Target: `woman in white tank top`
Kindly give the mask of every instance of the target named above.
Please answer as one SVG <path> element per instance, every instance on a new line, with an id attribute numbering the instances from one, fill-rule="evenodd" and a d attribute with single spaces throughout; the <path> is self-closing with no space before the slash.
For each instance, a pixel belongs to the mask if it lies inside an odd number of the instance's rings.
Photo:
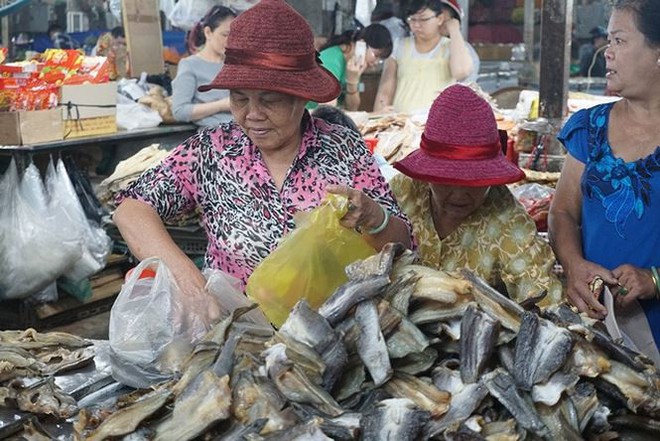
<path id="1" fill-rule="evenodd" d="M 386 60 L 374 106 L 375 111 L 391 110 L 408 113 L 427 110 L 433 101 L 442 90 L 454 82 L 464 80 L 472 73 L 473 63 L 465 41 L 460 30 L 460 17 L 463 13 L 455 0 L 414 0 L 410 6 L 407 21 L 414 35 L 397 41 L 392 56 Z"/>

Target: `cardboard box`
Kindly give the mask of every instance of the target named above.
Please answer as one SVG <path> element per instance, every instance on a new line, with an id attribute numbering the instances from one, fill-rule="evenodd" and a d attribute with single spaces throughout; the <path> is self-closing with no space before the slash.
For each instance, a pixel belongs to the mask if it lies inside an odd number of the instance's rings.
<path id="1" fill-rule="evenodd" d="M 64 138 L 88 136 L 117 132 L 116 119 L 116 103 L 117 87 L 115 82 L 98 84 L 63 85 L 61 89 L 60 102 L 62 109 L 62 118 L 64 122 Z"/>
<path id="2" fill-rule="evenodd" d="M 18 112 L 0 112 L 0 142 L 4 145 L 23 145 L 62 140 L 63 138 L 63 126 L 60 108 L 46 110 Z"/>
<path id="3" fill-rule="evenodd" d="M 79 119 L 77 120 L 72 119 L 64 120 L 63 135 L 65 140 L 66 139 L 88 136 L 93 136 L 117 132 L 116 115 L 108 115 L 99 117 Z"/>

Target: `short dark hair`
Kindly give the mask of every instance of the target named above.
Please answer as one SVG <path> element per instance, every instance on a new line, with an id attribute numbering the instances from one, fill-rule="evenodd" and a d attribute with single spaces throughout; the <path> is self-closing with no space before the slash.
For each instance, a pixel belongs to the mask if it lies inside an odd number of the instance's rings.
<path id="1" fill-rule="evenodd" d="M 373 23 L 362 29 L 348 30 L 338 35 L 332 36 L 320 49 L 321 51 L 327 48 L 344 44 L 349 44 L 363 39 L 370 48 L 381 50 L 381 58 L 386 58 L 391 54 L 393 46 L 391 35 L 388 29 L 384 26 L 378 23 Z"/>
<path id="2" fill-rule="evenodd" d="M 47 31 L 48 36 L 49 35 L 54 32 L 62 32 L 63 30 L 62 26 L 56 23 L 54 23 L 50 25 Z"/>
<path id="3" fill-rule="evenodd" d="M 118 26 L 116 27 L 112 28 L 110 32 L 112 37 L 116 39 L 117 38 L 125 38 L 125 34 L 124 30 L 122 26 Z"/>
<path id="4" fill-rule="evenodd" d="M 413 15 L 419 12 L 424 9 L 429 9 L 436 13 L 436 14 L 440 14 L 443 10 L 443 4 L 441 0 L 413 0 L 407 10 L 407 16 Z"/>
<path id="5" fill-rule="evenodd" d="M 644 36 L 649 46 L 656 47 L 660 47 L 660 1 L 656 0 L 614 0 L 613 4 L 613 8 L 617 10 L 628 10 L 633 13 L 637 27 Z"/>
<path id="6" fill-rule="evenodd" d="M 325 105 L 320 105 L 312 111 L 312 115 L 329 123 L 339 125 L 347 128 L 359 134 L 360 134 L 359 129 L 353 120 L 342 110 L 336 107 Z"/>

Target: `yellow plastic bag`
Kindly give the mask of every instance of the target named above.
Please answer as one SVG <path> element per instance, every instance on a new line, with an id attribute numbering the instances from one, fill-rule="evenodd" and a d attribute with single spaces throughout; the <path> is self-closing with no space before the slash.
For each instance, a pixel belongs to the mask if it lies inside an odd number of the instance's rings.
<path id="1" fill-rule="evenodd" d="M 247 283 L 246 291 L 249 298 L 258 303 L 269 320 L 277 327 L 281 326 L 287 318 L 291 309 L 300 299 L 305 298 L 313 308 L 317 308 L 341 285 L 348 281 L 344 271 L 348 264 L 375 254 L 375 250 L 356 231 L 343 227 L 338 221 L 347 213 L 348 201 L 345 196 L 329 194 L 321 205 L 310 212 L 299 224 L 297 228 L 284 237 L 276 249 L 257 266 Z"/>

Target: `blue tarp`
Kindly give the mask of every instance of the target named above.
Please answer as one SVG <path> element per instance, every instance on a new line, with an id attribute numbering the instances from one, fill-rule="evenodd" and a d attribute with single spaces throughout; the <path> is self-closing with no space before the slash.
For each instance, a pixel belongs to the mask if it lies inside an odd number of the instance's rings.
<path id="1" fill-rule="evenodd" d="M 163 46 L 174 48 L 182 55 L 185 51 L 185 31 L 163 31 Z M 39 52 L 43 52 L 45 49 L 53 47 L 52 43 L 47 34 L 39 34 L 33 37 L 32 50 Z M 71 37 L 78 42 L 82 46 L 90 36 L 98 37 L 100 35 L 109 31 L 107 30 L 91 30 L 93 31 L 70 33 Z"/>

